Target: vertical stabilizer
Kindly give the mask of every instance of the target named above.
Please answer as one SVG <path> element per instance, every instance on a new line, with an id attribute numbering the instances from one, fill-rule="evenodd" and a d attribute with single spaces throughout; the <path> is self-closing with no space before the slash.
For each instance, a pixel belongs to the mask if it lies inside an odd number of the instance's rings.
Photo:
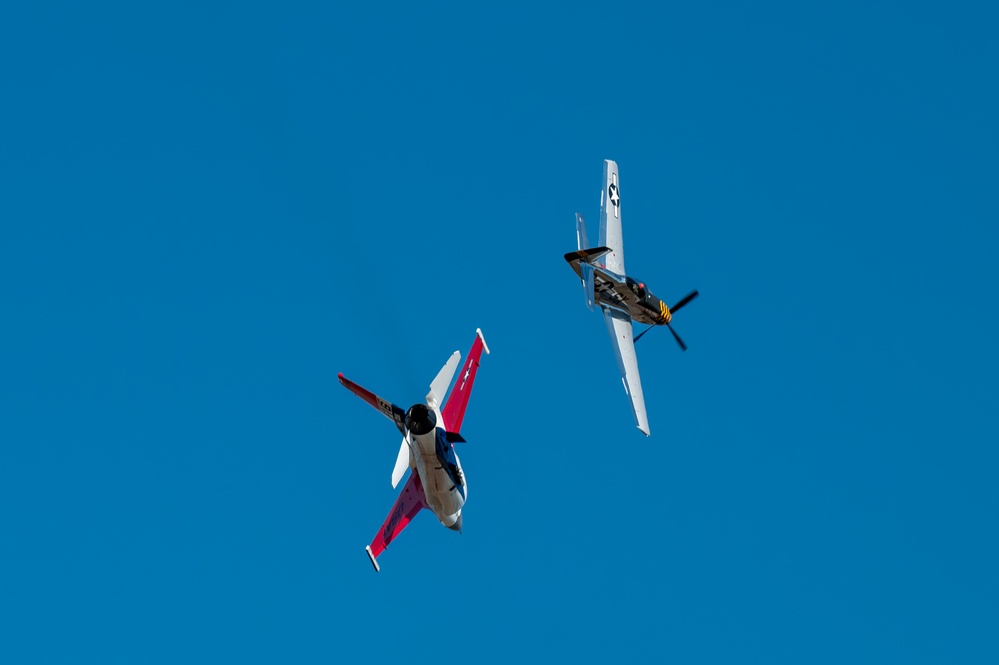
<path id="1" fill-rule="evenodd" d="M 588 239 L 585 221 L 583 217 L 580 213 L 576 213 L 577 246 L 577 250 L 582 250 L 590 247 Z"/>
<path id="2" fill-rule="evenodd" d="M 591 312 L 594 308 L 594 266 L 586 262 L 580 262 L 580 268 L 583 279 L 583 285 L 586 304 Z"/>

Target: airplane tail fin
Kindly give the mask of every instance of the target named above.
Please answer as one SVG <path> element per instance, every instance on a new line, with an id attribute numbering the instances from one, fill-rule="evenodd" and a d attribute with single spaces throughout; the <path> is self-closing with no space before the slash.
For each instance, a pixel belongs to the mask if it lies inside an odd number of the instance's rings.
<path id="1" fill-rule="evenodd" d="M 577 250 L 583 250 L 589 246 L 585 221 L 582 215 L 576 212 L 577 242 Z"/>
<path id="2" fill-rule="evenodd" d="M 612 251 L 609 247 L 603 246 L 586 249 L 580 249 L 576 251 L 570 252 L 564 255 L 565 260 L 571 264 L 577 261 L 591 264 L 595 264 L 600 257 Z"/>
<path id="3" fill-rule="evenodd" d="M 593 312 L 594 300 L 594 269 L 593 264 L 586 262 L 581 262 L 580 267 L 583 278 L 583 283 L 584 295 L 588 309 Z"/>
<path id="4" fill-rule="evenodd" d="M 607 247 L 596 247 L 598 248 L 585 249 L 581 248 L 574 252 L 565 253 L 564 257 L 580 274 L 587 306 L 592 312 L 595 301 L 594 292 L 594 267 L 599 258 L 612 250 Z M 582 224 L 582 218 L 577 214 L 578 229 L 577 230 L 578 242 L 583 243 L 586 238 L 585 228 Z"/>

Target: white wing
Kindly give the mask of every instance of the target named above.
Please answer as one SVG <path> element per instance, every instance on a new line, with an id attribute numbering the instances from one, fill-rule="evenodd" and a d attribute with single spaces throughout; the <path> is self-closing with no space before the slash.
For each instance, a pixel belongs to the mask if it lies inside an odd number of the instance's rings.
<path id="1" fill-rule="evenodd" d="M 603 313 L 607 327 L 613 343 L 619 368 L 626 393 L 630 396 L 637 427 L 648 436 L 650 433 L 634 345 L 631 319 L 626 314 L 604 307 Z"/>
<path id="2" fill-rule="evenodd" d="M 603 188 L 601 196 L 599 238 L 599 245 L 608 247 L 612 250 L 604 257 L 605 266 L 608 270 L 622 275 L 625 274 L 621 218 L 620 195 L 617 163 L 611 160 L 604 160 Z"/>

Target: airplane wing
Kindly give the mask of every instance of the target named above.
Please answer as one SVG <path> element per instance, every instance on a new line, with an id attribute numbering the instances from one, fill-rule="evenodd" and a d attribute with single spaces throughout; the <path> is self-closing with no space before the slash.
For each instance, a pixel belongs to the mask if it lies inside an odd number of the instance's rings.
<path id="1" fill-rule="evenodd" d="M 346 378 L 345 378 L 341 372 L 338 376 L 339 382 L 356 395 L 378 410 L 394 422 L 401 433 L 405 434 L 405 411 L 398 406 L 381 398 Z"/>
<path id="2" fill-rule="evenodd" d="M 634 344 L 633 337 L 632 321 L 628 315 L 613 309 L 604 307 L 603 312 L 606 324 L 613 343 L 619 368 L 626 393 L 630 396 L 637 427 L 648 436 L 650 433 Z"/>
<path id="3" fill-rule="evenodd" d="M 599 245 L 611 248 L 611 252 L 604 256 L 604 264 L 607 269 L 618 274 L 625 274 L 620 205 L 620 196 L 617 163 L 611 160 L 605 160 L 600 208 Z"/>
<path id="4" fill-rule="evenodd" d="M 424 490 L 418 473 L 412 473 L 395 502 L 388 516 L 371 543 L 366 549 L 369 557 L 376 571 L 381 570 L 376 559 L 415 516 L 422 509 L 427 507 Z"/>
<path id="5" fill-rule="evenodd" d="M 458 433 L 462 424 L 464 413 L 468 403 L 476 373 L 480 363 L 480 359 L 483 349 L 489 355 L 489 350 L 485 342 L 481 329 L 476 329 L 476 337 L 454 388 L 451 392 L 441 414 L 444 420 L 445 427 L 448 432 Z"/>

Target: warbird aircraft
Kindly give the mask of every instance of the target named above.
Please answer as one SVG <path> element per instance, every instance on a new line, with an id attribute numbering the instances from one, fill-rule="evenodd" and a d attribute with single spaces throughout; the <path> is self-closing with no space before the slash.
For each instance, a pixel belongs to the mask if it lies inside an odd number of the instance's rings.
<path id="1" fill-rule="evenodd" d="M 476 329 L 476 337 L 454 388 L 441 408 L 442 399 L 454 375 L 461 353 L 455 351 L 433 381 L 424 403 L 415 404 L 405 411 L 338 374 L 340 383 L 394 422 L 403 437 L 391 480 L 394 489 L 408 469 L 413 470 L 385 521 L 366 551 L 376 571 L 381 570 L 376 559 L 422 508 L 428 508 L 449 529 L 460 531 L 462 527 L 462 508 L 467 498 L 467 484 L 453 444 L 464 440 L 459 433 L 483 349 L 488 355 L 489 351 L 480 329 Z"/>
<path id="2" fill-rule="evenodd" d="M 617 163 L 605 159 L 600 208 L 599 247 L 589 248 L 585 222 L 581 214 L 576 214 L 578 251 L 566 253 L 564 257 L 582 281 L 587 306 L 592 311 L 595 303 L 600 306 L 612 340 L 625 391 L 630 397 L 637 426 L 646 436 L 650 434 L 634 343 L 655 326 L 666 324 L 683 351 L 688 348 L 670 325 L 674 313 L 699 295 L 697 290 L 692 291 L 672 307 L 668 307 L 641 282 L 625 274 L 621 218 L 621 203 Z M 632 321 L 647 324 L 651 326 L 633 339 Z"/>

